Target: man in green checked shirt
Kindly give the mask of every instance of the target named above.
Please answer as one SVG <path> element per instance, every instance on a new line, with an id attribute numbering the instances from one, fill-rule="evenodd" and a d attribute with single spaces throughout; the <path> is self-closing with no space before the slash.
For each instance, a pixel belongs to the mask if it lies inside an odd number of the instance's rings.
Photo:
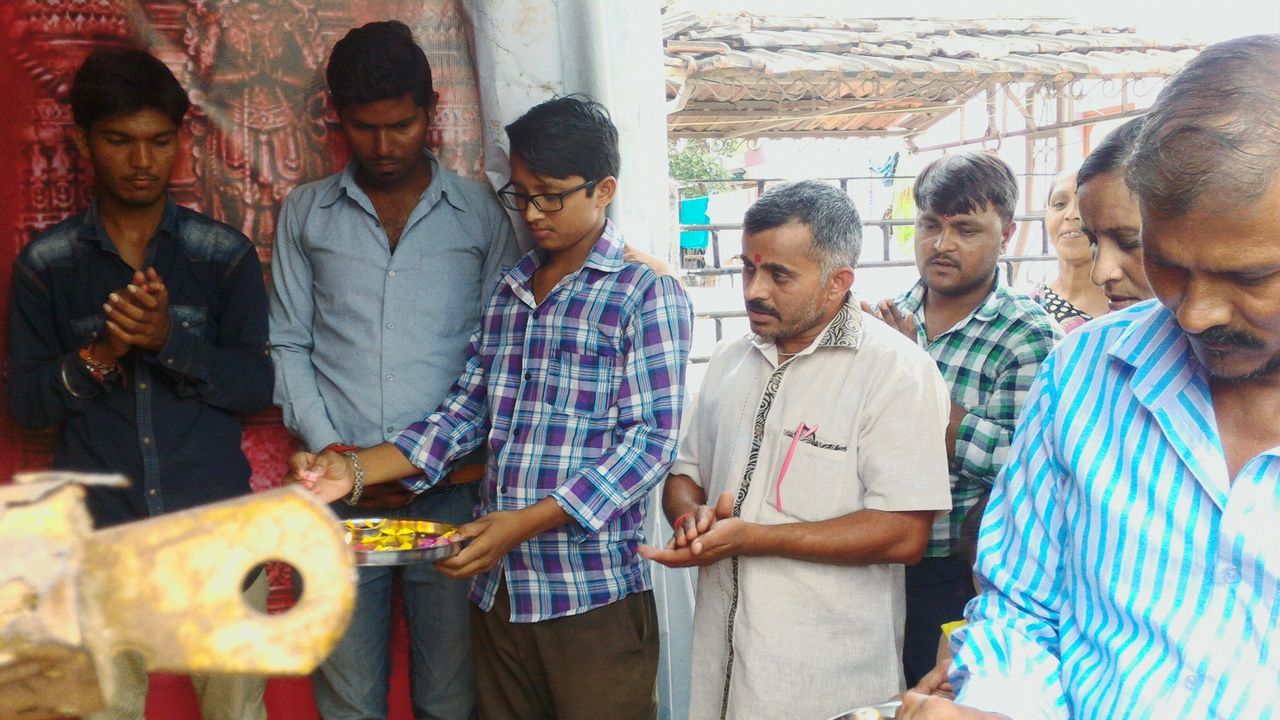
<path id="1" fill-rule="evenodd" d="M 955 547 L 965 515 L 990 489 L 1006 457 L 1018 413 L 1040 365 L 1062 333 L 1050 316 L 1028 296 L 1012 292 L 997 263 L 1016 227 L 1012 219 L 1017 200 L 1017 182 L 1010 167 L 992 153 L 978 152 L 948 155 L 928 165 L 917 178 L 913 192 L 918 211 L 914 237 L 916 263 L 922 278 L 904 295 L 865 308 L 929 351 L 950 388 L 952 403 L 946 441 L 951 472 L 952 510 L 935 521 L 925 559 L 906 571 L 907 609 L 903 663 L 908 686 L 916 684 L 935 664 L 941 624 L 962 618 L 965 605 L 975 594 L 968 561 Z"/>

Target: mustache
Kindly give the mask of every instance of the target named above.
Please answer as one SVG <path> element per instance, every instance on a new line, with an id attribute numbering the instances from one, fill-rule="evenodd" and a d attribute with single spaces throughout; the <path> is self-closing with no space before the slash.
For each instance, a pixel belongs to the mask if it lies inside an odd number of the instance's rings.
<path id="1" fill-rule="evenodd" d="M 781 319 L 778 311 L 764 302 L 759 300 L 748 300 L 745 306 L 748 311 L 769 315 Z"/>
<path id="2" fill-rule="evenodd" d="M 1254 336 L 1246 332 L 1236 331 L 1224 326 L 1217 326 L 1193 335 L 1193 337 L 1207 344 L 1216 345 L 1229 345 L 1249 349 L 1260 349 L 1264 347 L 1264 343 Z"/>

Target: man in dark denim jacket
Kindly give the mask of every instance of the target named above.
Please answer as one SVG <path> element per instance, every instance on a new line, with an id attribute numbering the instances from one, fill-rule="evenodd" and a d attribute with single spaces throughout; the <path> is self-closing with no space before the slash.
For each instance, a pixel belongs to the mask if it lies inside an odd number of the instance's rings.
<path id="1" fill-rule="evenodd" d="M 124 474 L 130 481 L 129 488 L 87 487 L 89 509 L 98 528 L 135 520 L 249 493 L 250 466 L 241 449 L 240 415 L 263 409 L 271 400 L 272 367 L 267 348 L 266 298 L 260 263 L 252 245 L 237 230 L 174 203 L 166 191 L 179 150 L 179 131 L 189 103 L 186 93 L 161 61 L 138 50 L 106 50 L 91 54 L 77 73 L 71 92 L 74 143 L 95 169 L 96 199 L 86 211 L 51 228 L 25 248 L 14 265 L 9 334 L 8 374 L 11 415 L 33 430 L 61 425 L 53 462 L 57 469 Z M 263 719 L 263 678 L 194 678 L 206 718 Z M 122 679 L 104 717 L 141 719 L 146 692 L 145 668 L 135 658 L 116 662 Z M 247 602 L 265 609 L 266 579 L 262 572 L 246 593 Z"/>

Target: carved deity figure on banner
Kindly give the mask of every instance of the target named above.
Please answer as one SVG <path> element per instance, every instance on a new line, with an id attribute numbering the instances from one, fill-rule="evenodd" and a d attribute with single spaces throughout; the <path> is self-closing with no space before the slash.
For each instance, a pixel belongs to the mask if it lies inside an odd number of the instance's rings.
<path id="1" fill-rule="evenodd" d="M 327 147 L 322 72 L 326 52 L 315 0 L 196 0 L 189 11 L 182 39 L 190 61 L 193 99 L 198 110 L 192 118 L 196 176 L 206 212 L 242 230 L 257 245 L 260 255 L 268 262 L 277 209 L 289 191 L 298 185 L 321 177 L 332 170 L 331 153 Z"/>

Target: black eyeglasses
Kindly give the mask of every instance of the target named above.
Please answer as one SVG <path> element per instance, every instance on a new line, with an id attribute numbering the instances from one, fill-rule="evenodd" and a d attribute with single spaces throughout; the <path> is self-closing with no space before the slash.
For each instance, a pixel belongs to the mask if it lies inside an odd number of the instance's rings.
<path id="1" fill-rule="evenodd" d="M 530 203 L 541 212 L 548 213 L 557 212 L 563 209 L 565 197 L 582 190 L 591 191 L 599 181 L 591 180 L 563 192 L 532 195 L 516 192 L 509 189 L 512 185 L 511 181 L 503 186 L 497 193 L 502 204 L 509 209 L 524 213 Z"/>

